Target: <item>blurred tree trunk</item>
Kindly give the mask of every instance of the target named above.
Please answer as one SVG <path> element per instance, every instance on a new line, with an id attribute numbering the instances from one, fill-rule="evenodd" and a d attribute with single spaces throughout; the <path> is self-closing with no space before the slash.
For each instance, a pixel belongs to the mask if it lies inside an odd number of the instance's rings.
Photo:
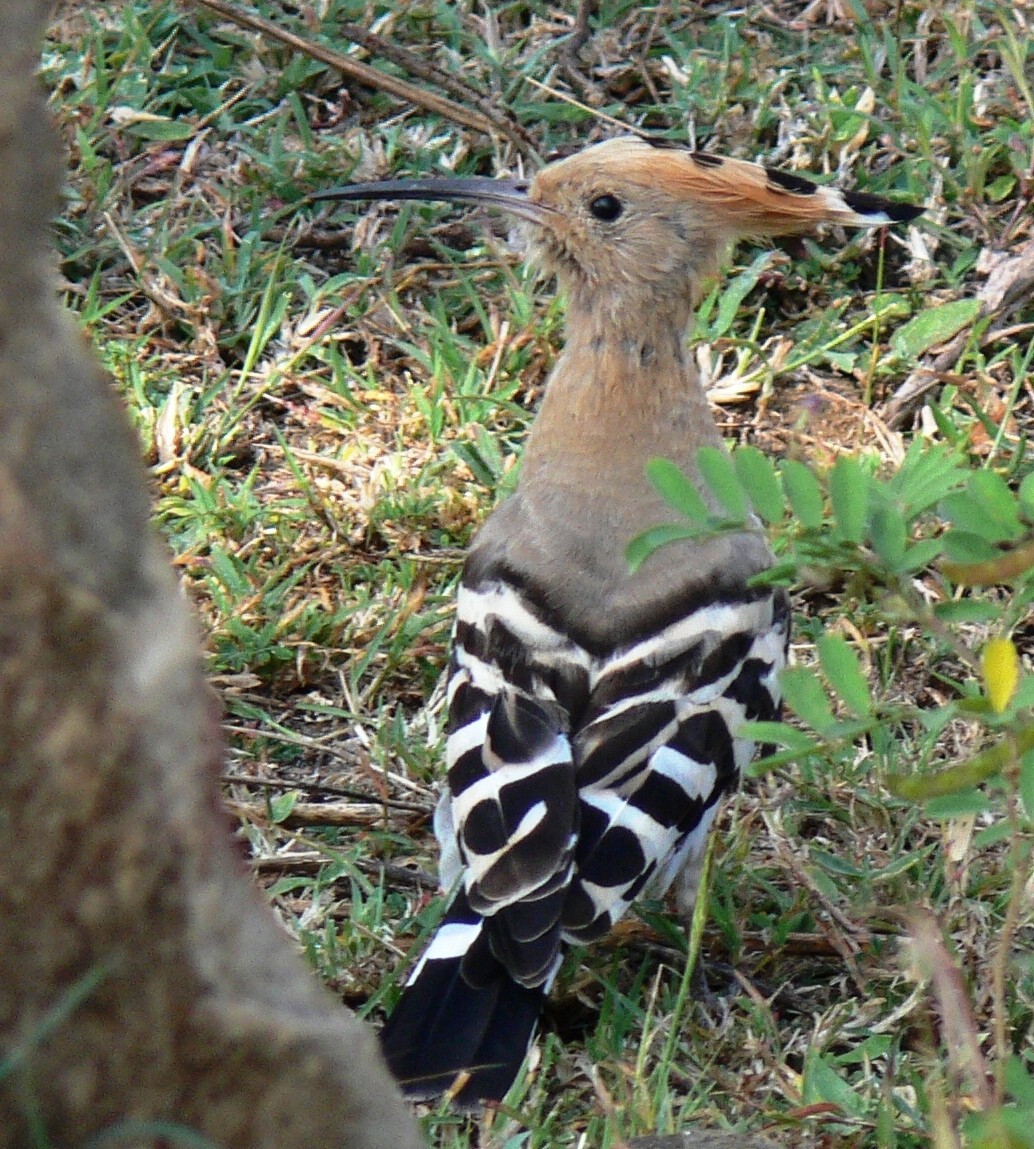
<path id="1" fill-rule="evenodd" d="M 47 234 L 60 180 L 58 150 L 34 73 L 48 4 L 40 0 L 0 2 L 0 1146 L 74 1146 L 105 1132 L 120 1145 L 212 1144 L 224 1147 L 403 1149 L 419 1144 L 415 1126 L 381 1064 L 373 1035 L 317 986 L 237 859 L 217 789 L 221 750 L 217 708 L 203 681 L 196 630 L 149 524 L 145 480 L 135 440 L 105 378 L 57 301 Z M 194 1140 L 177 1141 L 172 1125 L 195 1131 Z"/>

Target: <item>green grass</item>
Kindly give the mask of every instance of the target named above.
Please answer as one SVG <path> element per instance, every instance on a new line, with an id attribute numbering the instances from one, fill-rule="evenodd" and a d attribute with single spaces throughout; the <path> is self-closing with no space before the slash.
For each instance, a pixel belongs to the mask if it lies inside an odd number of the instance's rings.
<path id="1" fill-rule="evenodd" d="M 68 3 L 54 26 L 42 69 L 70 158 L 69 197 L 56 229 L 67 298 L 119 384 L 151 470 L 156 516 L 205 627 L 211 668 L 231 726 L 228 793 L 254 811 L 243 827 L 259 875 L 321 976 L 351 1005 L 377 1016 L 405 977 L 403 957 L 442 910 L 433 890 L 378 862 L 435 870 L 428 816 L 441 766 L 442 696 L 452 597 L 465 546 L 491 506 L 512 487 L 526 430 L 560 340 L 562 309 L 507 245 L 506 228 L 439 206 L 374 207 L 358 218 L 302 206 L 305 192 L 392 173 L 534 171 L 535 157 L 340 79 L 322 65 L 184 5 L 129 0 L 104 6 Z M 988 280 L 987 253 L 1008 257 L 1033 239 L 1034 71 L 1023 9 L 983 2 L 721 6 L 599 4 L 590 39 L 571 70 L 558 5 L 385 4 L 332 1 L 301 7 L 309 23 L 263 2 L 262 15 L 333 45 L 341 21 L 364 24 L 491 97 L 546 155 L 615 133 L 604 117 L 929 206 L 914 235 L 823 237 L 764 258 L 746 246 L 699 319 L 728 437 L 821 467 L 862 445 L 891 469 L 915 434 L 954 446 L 968 465 L 1020 481 L 1030 470 L 1032 308 L 1029 290 L 1006 315 L 984 317 L 968 304 Z M 950 643 L 860 579 L 810 579 L 795 594 L 797 660 L 812 666 L 823 634 L 843 634 L 859 654 L 880 723 L 864 735 L 787 762 L 753 780 L 720 823 L 700 966 L 687 984 L 684 933 L 663 906 L 643 907 L 643 922 L 566 962 L 537 1062 L 505 1107 L 473 1124 L 442 1111 L 426 1118 L 436 1145 L 616 1147 L 636 1135 L 702 1123 L 765 1130 L 777 1143 L 947 1148 L 975 1096 L 941 1030 L 945 1002 L 917 982 L 900 908 L 928 907 L 964 975 L 975 1025 L 992 1068 L 1003 1043 L 1030 1067 L 1032 917 L 1013 880 L 1031 831 L 1004 789 L 976 816 L 939 817 L 886 789 L 888 777 L 969 758 L 987 733 L 951 706 L 980 684 L 956 650 L 1007 632 L 1030 655 L 1029 601 L 983 592 L 988 618 L 956 626 Z M 327 827 L 292 822 L 292 794 L 347 810 L 354 801 L 311 789 L 337 785 L 382 803 L 380 817 Z M 902 381 L 928 367 L 931 389 L 890 431 L 879 418 Z"/>

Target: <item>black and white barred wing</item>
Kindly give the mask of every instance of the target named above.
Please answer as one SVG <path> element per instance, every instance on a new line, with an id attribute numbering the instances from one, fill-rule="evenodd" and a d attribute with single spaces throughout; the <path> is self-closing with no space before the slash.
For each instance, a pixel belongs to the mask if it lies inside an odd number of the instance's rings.
<path id="1" fill-rule="evenodd" d="M 447 744 L 448 786 L 439 806 L 436 828 L 442 847 L 442 883 L 448 888 L 461 879 L 470 907 L 485 918 L 485 938 L 492 953 L 515 980 L 526 986 L 541 985 L 551 977 L 559 960 L 562 911 L 572 873 L 578 814 L 575 772 L 570 736 L 570 693 L 574 683 L 587 681 L 586 656 L 538 614 L 511 584 L 496 580 L 461 588 L 457 605 L 457 628 L 449 695 L 450 729 Z"/>
<path id="2" fill-rule="evenodd" d="M 723 794 L 734 788 L 752 755 L 753 744 L 734 735 L 742 721 L 775 718 L 779 707 L 778 673 L 785 662 L 789 617 L 784 595 L 744 590 L 743 597 L 703 607 L 619 653 L 595 675 L 588 711 L 574 739 L 580 807 L 580 834 L 575 862 L 576 876 L 565 907 L 564 930 L 567 940 L 588 941 L 607 933 L 638 896 L 659 896 L 681 875 L 680 903 L 691 909 L 707 835 Z"/>
<path id="3" fill-rule="evenodd" d="M 503 1096 L 518 1073 L 561 954 L 561 913 L 572 873 L 578 811 L 567 702 L 572 691 L 587 699 L 585 658 L 537 615 L 514 587 L 500 580 L 483 579 L 461 587 L 449 689 L 448 780 L 436 812 L 435 827 L 441 846 L 441 885 L 456 892 L 444 919 L 414 971 L 380 1038 L 387 1063 L 411 1096 L 430 1097 L 448 1090 L 459 1105 Z"/>

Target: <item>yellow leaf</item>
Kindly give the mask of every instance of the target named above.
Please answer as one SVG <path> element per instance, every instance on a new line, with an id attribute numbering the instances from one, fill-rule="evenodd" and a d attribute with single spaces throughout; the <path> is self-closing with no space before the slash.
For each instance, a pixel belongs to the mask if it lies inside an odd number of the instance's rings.
<path id="1" fill-rule="evenodd" d="M 986 693 L 993 709 L 998 713 L 1002 713 L 1010 702 L 1017 688 L 1020 675 L 1020 665 L 1018 653 L 1012 640 L 1004 638 L 993 638 L 987 642 L 982 652 L 981 661 Z"/>

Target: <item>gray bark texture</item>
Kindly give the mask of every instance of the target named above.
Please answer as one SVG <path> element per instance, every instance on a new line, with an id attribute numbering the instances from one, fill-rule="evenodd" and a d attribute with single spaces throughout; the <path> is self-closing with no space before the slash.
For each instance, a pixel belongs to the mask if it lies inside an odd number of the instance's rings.
<path id="1" fill-rule="evenodd" d="M 217 707 L 202 678 L 198 634 L 149 523 L 145 478 L 134 437 L 105 377 L 57 301 L 48 233 L 62 173 L 58 147 L 34 73 L 48 4 L 42 0 L 0 2 L 0 1147 L 209 1144 L 227 1149 L 409 1149 L 420 1144 L 415 1125 L 382 1065 L 373 1035 L 320 987 L 248 878 L 233 845 L 218 789 L 221 748 Z M 177 1136 L 171 1125 L 194 1131 L 194 1138 Z"/>

